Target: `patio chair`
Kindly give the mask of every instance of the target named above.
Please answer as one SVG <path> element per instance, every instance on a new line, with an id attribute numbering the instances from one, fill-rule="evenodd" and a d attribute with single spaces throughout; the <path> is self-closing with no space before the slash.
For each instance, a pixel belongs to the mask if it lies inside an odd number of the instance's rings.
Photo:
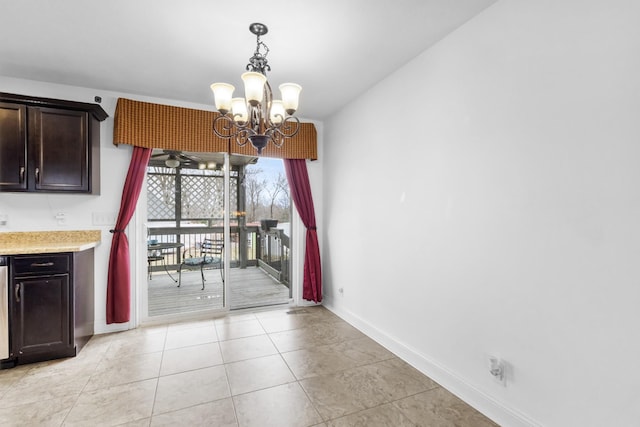
<path id="1" fill-rule="evenodd" d="M 152 273 L 151 266 L 152 262 L 160 261 L 164 262 L 164 257 L 160 251 L 155 249 L 150 249 L 149 246 L 157 244 L 157 240 L 148 240 L 147 243 L 148 247 L 147 251 L 148 269 L 148 280 L 152 280 Z"/>
<path id="2" fill-rule="evenodd" d="M 224 284 L 223 254 L 224 246 L 223 240 L 204 239 L 200 245 L 200 250 L 197 255 L 192 253 L 189 248 L 184 251 L 183 256 L 183 260 L 179 267 L 178 272 L 179 277 L 178 282 L 178 287 L 181 287 L 181 278 L 182 270 L 186 269 L 190 270 L 199 269 L 201 273 L 202 281 L 202 291 L 205 287 L 205 283 L 204 268 L 207 266 L 213 266 L 217 265 L 220 271 L 222 282 Z"/>
<path id="3" fill-rule="evenodd" d="M 162 262 L 164 266 L 164 256 L 159 252 L 154 252 L 149 254 L 147 258 L 148 262 L 148 280 L 152 280 L 152 271 L 151 266 L 152 268 L 152 262 L 162 261 Z"/>

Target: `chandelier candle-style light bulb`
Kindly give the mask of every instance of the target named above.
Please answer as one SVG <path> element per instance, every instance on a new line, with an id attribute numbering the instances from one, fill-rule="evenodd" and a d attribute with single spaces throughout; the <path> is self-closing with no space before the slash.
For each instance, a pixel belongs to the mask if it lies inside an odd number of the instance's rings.
<path id="1" fill-rule="evenodd" d="M 245 98 L 252 106 L 256 106 L 262 102 L 264 93 L 264 87 L 267 79 L 265 75 L 255 72 L 247 72 L 243 73 L 241 77 L 244 82 L 245 92 Z"/>
<path id="2" fill-rule="evenodd" d="M 214 94 L 216 108 L 221 114 L 225 114 L 231 110 L 232 102 L 232 97 L 235 86 L 225 83 L 215 83 L 210 86 Z"/>
<path id="3" fill-rule="evenodd" d="M 231 109 L 234 121 L 239 124 L 245 124 L 248 120 L 248 115 L 246 102 L 244 98 L 232 98 L 232 107 Z"/>
<path id="4" fill-rule="evenodd" d="M 278 100 L 274 100 L 271 105 L 270 117 L 270 121 L 274 124 L 280 124 L 284 120 L 285 114 L 285 109 L 282 101 Z"/>
<path id="5" fill-rule="evenodd" d="M 283 100 L 274 100 L 270 84 L 265 74 L 271 70 L 266 57 L 269 51 L 265 43 L 261 41 L 260 37 L 268 32 L 266 25 L 259 23 L 252 23 L 249 28 L 251 32 L 257 36 L 257 45 L 254 53 L 246 67 L 247 72 L 243 73 L 241 77 L 244 83 L 245 98 L 233 98 L 234 86 L 224 83 L 215 83 L 211 85 L 215 100 L 215 104 L 220 114 L 213 121 L 213 131 L 217 137 L 228 139 L 234 139 L 237 145 L 242 147 L 249 141 L 260 155 L 269 142 L 279 148 L 283 146 L 285 140 L 297 135 L 300 125 L 298 118 L 292 115 L 297 111 L 301 86 L 294 83 L 285 83 L 279 86 Z"/>
<path id="6" fill-rule="evenodd" d="M 299 96 L 301 89 L 302 89 L 300 85 L 293 83 L 284 83 L 279 86 L 281 93 L 283 104 L 285 109 L 289 115 L 293 115 L 298 107 Z"/>

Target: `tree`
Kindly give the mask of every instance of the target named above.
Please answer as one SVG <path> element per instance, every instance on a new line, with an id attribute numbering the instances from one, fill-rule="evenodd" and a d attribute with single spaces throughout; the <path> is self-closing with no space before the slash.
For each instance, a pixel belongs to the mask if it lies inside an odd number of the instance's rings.
<path id="1" fill-rule="evenodd" d="M 288 199 L 286 203 L 288 206 L 289 192 L 289 188 L 287 180 L 285 176 L 280 172 L 279 172 L 276 180 L 271 182 L 267 189 L 270 202 L 269 210 L 270 218 L 277 219 L 274 215 L 274 208 L 278 202 L 281 206 L 284 198 Z"/>
<path id="2" fill-rule="evenodd" d="M 261 177 L 263 170 L 260 168 L 247 168 L 245 171 L 245 175 L 243 184 L 245 188 L 248 213 L 247 218 L 247 223 L 255 222 L 258 218 L 258 210 L 261 205 L 261 200 L 262 194 L 267 186 L 267 180 Z"/>

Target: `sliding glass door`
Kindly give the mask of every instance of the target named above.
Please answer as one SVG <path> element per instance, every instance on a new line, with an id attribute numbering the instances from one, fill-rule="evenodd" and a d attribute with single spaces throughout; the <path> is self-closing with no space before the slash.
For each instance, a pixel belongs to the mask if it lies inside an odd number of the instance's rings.
<path id="1" fill-rule="evenodd" d="M 258 307 L 288 303 L 292 296 L 290 275 L 291 241 L 291 199 L 282 160 L 259 157 L 246 163 L 240 171 L 240 183 L 239 190 L 242 194 L 242 207 L 235 218 L 239 230 L 243 230 L 240 241 L 247 246 L 249 256 L 245 262 L 230 270 L 229 305 L 231 309 Z"/>
<path id="2" fill-rule="evenodd" d="M 288 188 L 281 160 L 229 155 L 225 153 L 180 153 L 155 150 L 147 171 L 147 261 L 146 320 L 155 320 L 163 318 L 189 317 L 211 312 L 288 303 L 291 297 L 290 267 L 291 247 L 290 219 L 291 207 Z"/>
<path id="3" fill-rule="evenodd" d="M 225 278 L 225 244 L 228 240 L 226 219 L 228 192 L 237 192 L 238 182 L 236 173 L 227 174 L 225 167 L 229 158 L 223 153 L 165 153 L 161 151 L 153 155 L 147 171 L 147 318 L 186 316 L 200 313 L 227 309 Z"/>

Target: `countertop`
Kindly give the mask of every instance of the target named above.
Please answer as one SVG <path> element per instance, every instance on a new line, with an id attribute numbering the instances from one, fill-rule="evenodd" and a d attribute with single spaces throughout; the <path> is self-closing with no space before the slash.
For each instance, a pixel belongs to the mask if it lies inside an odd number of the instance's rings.
<path id="1" fill-rule="evenodd" d="M 101 240 L 101 230 L 79 230 L 77 231 L 45 231 L 23 232 L 0 232 L 0 255 L 32 254 L 41 253 L 77 252 L 92 248 L 98 245 Z"/>

